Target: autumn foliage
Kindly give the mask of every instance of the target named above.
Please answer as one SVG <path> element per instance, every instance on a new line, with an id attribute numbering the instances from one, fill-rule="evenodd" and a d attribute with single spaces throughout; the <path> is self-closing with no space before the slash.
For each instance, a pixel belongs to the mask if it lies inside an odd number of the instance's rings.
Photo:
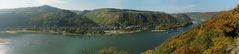
<path id="1" fill-rule="evenodd" d="M 224 11 L 219 14 L 215 16 L 210 20 L 200 25 L 195 27 L 189 31 L 186 32 L 176 37 L 170 39 L 161 45 L 150 51 L 152 52 L 149 53 L 154 54 L 227 54 L 230 52 L 230 48 L 228 51 L 228 47 L 234 45 L 235 43 L 235 41 L 234 41 L 239 35 L 239 6 L 234 9 L 229 11 Z"/>

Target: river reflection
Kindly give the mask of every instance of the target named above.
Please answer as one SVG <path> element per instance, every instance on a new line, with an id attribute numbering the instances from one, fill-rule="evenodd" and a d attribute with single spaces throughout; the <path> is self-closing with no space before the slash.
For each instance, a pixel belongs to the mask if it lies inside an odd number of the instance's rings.
<path id="1" fill-rule="evenodd" d="M 0 39 L 0 54 L 10 54 L 9 46 L 10 42 L 4 39 Z"/>

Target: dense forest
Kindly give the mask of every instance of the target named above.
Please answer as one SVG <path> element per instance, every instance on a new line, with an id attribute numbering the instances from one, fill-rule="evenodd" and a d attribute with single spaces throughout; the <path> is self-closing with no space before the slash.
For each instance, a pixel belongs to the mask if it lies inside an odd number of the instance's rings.
<path id="1" fill-rule="evenodd" d="M 201 24 L 186 32 L 179 35 L 180 36 L 173 37 L 168 40 L 161 45 L 152 50 L 148 50 L 145 52 L 142 53 L 145 54 L 231 54 L 229 53 L 234 54 L 238 53 L 238 39 L 237 39 L 239 32 L 239 7 L 238 5 L 235 9 L 228 11 L 224 11 L 217 15 L 212 17 L 212 19 L 205 22 L 206 23 Z"/>
<path id="2" fill-rule="evenodd" d="M 126 31 L 145 30 L 164 30 L 176 28 L 184 26 L 191 24 L 191 18 L 186 15 L 180 14 L 172 16 L 172 15 L 163 12 L 147 11 L 136 10 L 124 9 L 104 8 L 103 9 L 89 10 L 82 11 L 66 10 L 57 8 L 46 5 L 43 6 L 35 7 L 18 8 L 14 9 L 4 9 L 0 10 L 0 27 L 3 28 L 13 29 L 12 28 L 18 29 L 22 29 L 38 31 L 48 31 L 65 32 L 83 34 L 92 33 L 103 34 L 105 30 L 117 30 Z"/>

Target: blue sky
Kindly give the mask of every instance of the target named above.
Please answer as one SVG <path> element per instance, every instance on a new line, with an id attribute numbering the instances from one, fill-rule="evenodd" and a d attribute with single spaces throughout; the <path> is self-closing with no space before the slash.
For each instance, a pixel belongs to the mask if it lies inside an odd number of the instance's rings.
<path id="1" fill-rule="evenodd" d="M 233 8 L 237 5 L 239 5 L 239 0 L 0 0 L 0 9 L 5 9 L 23 7 L 28 7 L 35 6 L 48 5 L 64 9 L 77 10 L 89 10 L 103 8 L 113 8 L 130 9 L 145 10 L 156 11 L 160 11 L 170 13 L 190 12 L 207 12 L 220 11 L 229 10 Z"/>

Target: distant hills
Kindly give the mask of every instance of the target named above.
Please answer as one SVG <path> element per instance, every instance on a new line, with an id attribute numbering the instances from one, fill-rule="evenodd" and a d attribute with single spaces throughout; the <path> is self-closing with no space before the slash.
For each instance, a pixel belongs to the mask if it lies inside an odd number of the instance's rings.
<path id="1" fill-rule="evenodd" d="M 113 26 L 119 29 L 123 29 L 131 27 L 132 28 L 147 27 L 145 28 L 151 27 L 155 27 L 155 29 L 167 29 L 177 27 L 183 26 L 191 23 L 191 21 L 189 17 L 183 17 L 180 19 L 185 19 L 187 23 L 185 23 L 179 22 L 183 20 L 181 20 L 172 16 L 169 14 L 161 12 L 145 11 L 136 10 L 122 9 L 105 8 L 103 9 L 99 9 L 93 10 L 89 12 L 84 15 L 87 19 L 88 18 L 97 23 L 104 26 L 111 26 L 109 27 Z M 121 27 L 123 28 L 120 28 Z"/>
<path id="2" fill-rule="evenodd" d="M 66 25 L 67 21 L 65 20 L 67 20 L 74 17 L 76 14 L 70 11 L 66 10 L 64 10 L 52 7 L 45 5 L 46 6 L 36 7 L 20 8 L 16 9 L 12 9 L 2 10 L 0 12 L 1 14 L 0 19 L 3 21 L 0 21 L 1 22 L 3 22 L 0 24 L 7 24 L 5 25 L 0 25 L 1 26 L 7 27 L 6 26 L 10 27 L 19 26 L 19 27 L 30 26 L 30 25 L 33 26 L 61 26 Z M 62 23 L 64 24 L 61 24 Z"/>
<path id="3" fill-rule="evenodd" d="M 170 39 L 163 43 L 159 46 L 154 49 L 144 52 L 144 54 L 237 54 L 238 52 L 238 46 L 239 40 L 238 42 L 239 30 L 239 6 L 238 6 L 234 9 L 229 11 L 225 11 L 214 16 L 213 17 L 212 19 L 205 22 L 206 23 L 201 24 L 186 32 L 175 37 L 170 38 Z"/>
<path id="4" fill-rule="evenodd" d="M 91 29 L 91 27 L 95 27 L 98 26 L 97 24 L 90 20 L 86 18 L 83 18 L 74 12 L 67 10 L 60 9 L 46 5 L 38 7 L 28 7 L 24 8 L 10 9 L 0 10 L 0 27 L 5 28 L 15 28 L 31 30 L 36 30 L 43 31 L 43 30 L 64 31 L 75 33 L 82 33 L 82 34 L 88 31 L 95 32 L 102 32 L 102 31 L 95 29 Z"/>
<path id="5" fill-rule="evenodd" d="M 206 21 L 212 18 L 214 17 L 212 16 L 214 16 L 220 13 L 221 12 L 192 12 L 190 13 L 182 13 L 180 14 L 185 14 L 192 18 L 193 19 L 198 19 L 202 21 Z"/>
<path id="6" fill-rule="evenodd" d="M 126 9 L 122 9 L 106 8 L 93 10 L 79 11 L 66 10 L 53 7 L 46 5 L 42 6 L 36 7 L 30 7 L 11 9 L 4 9 L 0 10 L 0 27 L 3 28 L 14 28 L 31 30 L 44 31 L 50 31 L 48 30 L 59 32 L 63 32 L 61 31 L 72 33 L 86 34 L 87 33 L 106 33 L 103 31 L 108 30 L 115 30 L 125 31 L 146 30 L 164 30 L 176 28 L 184 26 L 191 24 L 191 19 L 186 15 L 182 14 L 178 14 L 173 16 L 169 14 L 161 12 L 149 11 L 134 10 Z"/>

